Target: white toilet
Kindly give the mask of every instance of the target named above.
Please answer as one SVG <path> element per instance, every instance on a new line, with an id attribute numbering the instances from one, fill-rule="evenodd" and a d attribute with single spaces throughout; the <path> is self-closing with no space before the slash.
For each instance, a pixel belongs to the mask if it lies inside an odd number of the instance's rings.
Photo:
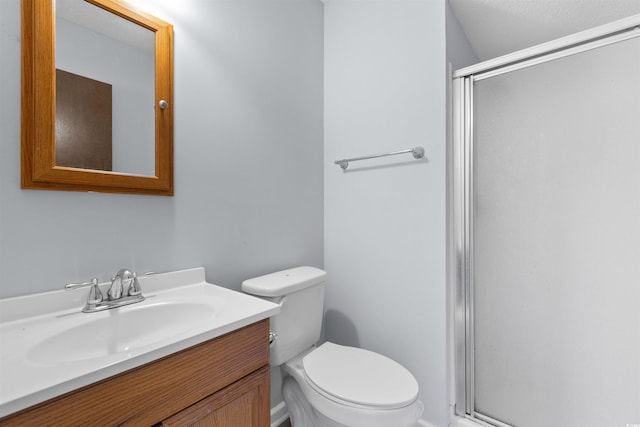
<path id="1" fill-rule="evenodd" d="M 291 417 L 293 427 L 413 427 L 422 414 L 423 406 L 418 397 L 419 388 L 416 380 L 408 370 L 396 362 L 382 355 L 362 349 L 338 345 L 328 342 L 315 346 L 320 337 L 326 272 L 312 267 L 298 267 L 243 281 L 242 288 L 244 292 L 281 304 L 281 313 L 271 318 L 271 331 L 277 335 L 271 346 L 270 363 L 274 366 L 280 366 L 283 373 L 283 396 Z"/>

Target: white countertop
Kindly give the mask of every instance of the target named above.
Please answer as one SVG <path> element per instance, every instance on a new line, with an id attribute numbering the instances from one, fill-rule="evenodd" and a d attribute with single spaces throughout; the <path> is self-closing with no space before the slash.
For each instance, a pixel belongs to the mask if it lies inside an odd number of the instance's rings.
<path id="1" fill-rule="evenodd" d="M 272 316 L 280 311 L 281 307 L 268 301 L 205 282 L 204 267 L 139 277 L 145 301 L 127 306 L 94 313 L 81 313 L 89 290 L 50 292 L 0 300 L 0 418 L 41 402 L 179 351 Z M 109 320 L 128 310 L 136 310 L 140 313 L 152 306 L 164 305 L 163 310 L 173 307 L 190 307 L 209 303 L 214 309 L 185 328 L 172 329 L 172 321 L 136 322 L 127 325 L 127 332 L 131 331 L 135 345 L 102 351 L 90 357 L 83 354 L 77 355 L 66 348 L 64 339 L 59 339 L 60 333 L 93 322 L 102 326 L 109 324 Z M 59 357 L 50 357 L 49 352 L 60 350 Z M 146 333 L 157 336 L 147 340 Z M 92 341 L 80 344 L 86 348 Z"/>

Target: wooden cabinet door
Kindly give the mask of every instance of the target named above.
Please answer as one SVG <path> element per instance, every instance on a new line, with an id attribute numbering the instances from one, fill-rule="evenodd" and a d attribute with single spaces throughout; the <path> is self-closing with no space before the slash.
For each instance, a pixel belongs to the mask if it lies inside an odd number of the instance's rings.
<path id="1" fill-rule="evenodd" d="M 162 422 L 161 426 L 225 427 L 270 427 L 269 389 L 270 385 L 269 366 L 264 367 L 178 413 Z"/>

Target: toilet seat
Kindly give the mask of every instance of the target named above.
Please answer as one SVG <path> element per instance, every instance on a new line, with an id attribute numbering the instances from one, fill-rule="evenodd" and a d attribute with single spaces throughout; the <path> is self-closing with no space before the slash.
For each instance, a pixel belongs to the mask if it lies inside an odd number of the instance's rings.
<path id="1" fill-rule="evenodd" d="M 418 396 L 419 386 L 412 374 L 400 364 L 378 353 L 358 348 L 338 345 L 327 341 L 303 358 L 303 366 L 305 377 L 309 383 L 317 392 L 338 403 L 359 408 L 382 409 L 395 409 L 405 407 L 415 401 Z"/>
<path id="2" fill-rule="evenodd" d="M 351 354 L 351 350 L 367 351 L 347 346 L 344 352 L 331 346 L 343 347 L 332 343 L 327 342 L 316 348 L 312 348 L 282 365 L 283 372 L 293 377 L 305 398 L 314 410 L 341 425 L 353 427 L 405 427 L 414 426 L 421 415 L 424 407 L 417 396 L 417 390 L 413 400 L 403 407 L 391 408 L 399 403 L 397 398 L 395 403 L 387 402 L 387 407 L 360 404 L 338 398 L 336 390 L 329 392 L 318 386 L 317 382 L 323 383 L 317 375 L 316 382 L 312 382 L 304 366 L 306 364 L 310 371 L 314 371 L 314 362 L 321 361 L 319 365 L 325 367 L 330 372 L 339 372 L 337 365 L 342 365 L 349 356 L 342 359 L 334 359 L 328 354 Z M 306 358 L 322 349 L 319 359 L 314 361 L 315 357 L 306 360 Z M 377 372 L 373 372 L 370 377 L 380 378 Z M 352 395 L 352 400 L 366 401 L 371 399 L 354 399 Z M 345 381 L 356 382 L 352 378 Z M 397 363 L 388 359 L 391 363 Z M 356 355 L 356 360 L 360 360 Z M 379 397 L 378 402 L 382 401 Z"/>

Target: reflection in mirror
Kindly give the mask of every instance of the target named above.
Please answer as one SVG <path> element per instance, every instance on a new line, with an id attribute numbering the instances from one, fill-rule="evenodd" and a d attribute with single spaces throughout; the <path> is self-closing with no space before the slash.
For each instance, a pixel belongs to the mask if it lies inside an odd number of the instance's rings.
<path id="1" fill-rule="evenodd" d="M 171 25 L 120 0 L 22 0 L 22 113 L 21 188 L 38 189 L 173 195 L 173 29 Z"/>
<path id="2" fill-rule="evenodd" d="M 55 0 L 56 30 L 55 59 L 57 74 L 64 72 L 79 76 L 68 86 L 60 87 L 58 75 L 56 86 L 56 165 L 113 171 L 123 173 L 154 176 L 155 172 L 154 99 L 155 33 L 83 0 Z M 105 99 L 106 94 L 100 87 L 110 87 L 110 99 Z M 112 110 L 107 113 L 107 103 L 112 104 Z M 61 153 L 69 154 L 60 158 Z"/>
<path id="3" fill-rule="evenodd" d="M 112 85 L 58 69 L 56 69 L 56 107 L 55 130 L 55 165 L 60 166 L 108 171 L 112 171 Z"/>

